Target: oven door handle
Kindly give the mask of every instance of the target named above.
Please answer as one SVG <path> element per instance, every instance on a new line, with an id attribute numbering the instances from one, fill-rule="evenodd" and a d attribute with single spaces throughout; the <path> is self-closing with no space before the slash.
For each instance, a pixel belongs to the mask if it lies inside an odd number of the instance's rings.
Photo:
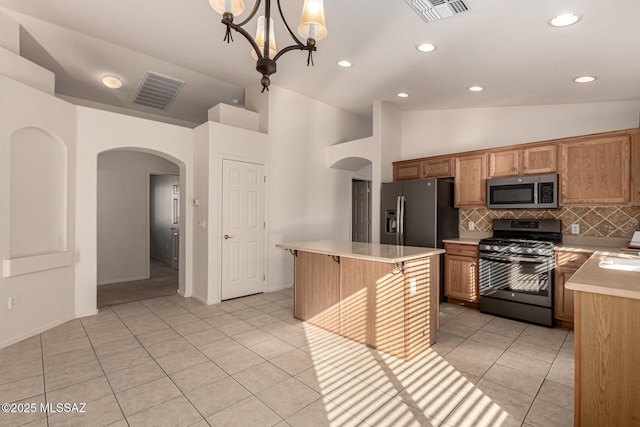
<path id="1" fill-rule="evenodd" d="M 528 262 L 539 263 L 541 264 L 547 262 L 548 259 L 544 257 L 534 257 L 530 258 L 524 257 L 509 256 L 486 254 L 480 254 L 480 259 L 484 259 L 500 261 L 507 262 Z"/>

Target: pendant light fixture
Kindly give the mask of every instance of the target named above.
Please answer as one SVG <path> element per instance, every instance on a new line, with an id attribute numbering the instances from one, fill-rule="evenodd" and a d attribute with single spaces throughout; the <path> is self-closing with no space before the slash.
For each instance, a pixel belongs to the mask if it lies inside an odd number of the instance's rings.
<path id="1" fill-rule="evenodd" d="M 238 32 L 244 36 L 253 47 L 252 56 L 257 62 L 256 69 L 262 76 L 261 83 L 263 87 L 262 91 L 268 90 L 270 83 L 270 76 L 277 71 L 276 62 L 284 53 L 294 50 L 308 51 L 307 65 L 313 65 L 312 53 L 316 50 L 316 42 L 325 38 L 327 34 L 323 5 L 323 0 L 304 0 L 303 8 L 300 23 L 298 27 L 298 34 L 307 41 L 304 43 L 294 34 L 285 19 L 280 4 L 280 0 L 276 0 L 278 11 L 283 23 L 294 43 L 277 52 L 274 31 L 274 22 L 271 16 L 271 0 L 264 0 L 264 11 L 264 15 L 258 18 L 256 35 L 254 39 L 243 27 L 255 16 L 263 2 L 263 0 L 255 0 L 255 6 L 246 19 L 238 24 L 233 23 L 234 17 L 244 13 L 244 0 L 209 0 L 211 7 L 223 17 L 221 22 L 227 27 L 224 39 L 227 43 L 233 41 L 231 30 Z"/>

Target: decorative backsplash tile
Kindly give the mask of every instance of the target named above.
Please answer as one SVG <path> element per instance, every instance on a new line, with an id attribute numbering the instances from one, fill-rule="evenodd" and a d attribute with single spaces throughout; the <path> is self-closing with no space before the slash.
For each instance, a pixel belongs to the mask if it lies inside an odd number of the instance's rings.
<path id="1" fill-rule="evenodd" d="M 491 210 L 484 208 L 466 208 L 460 209 L 460 231 L 468 231 L 468 222 L 475 222 L 475 231 L 486 232 L 492 232 L 493 219 L 499 218 L 510 219 L 528 218 L 549 219 L 562 219 L 562 235 L 571 235 L 571 224 L 579 223 L 580 231 L 579 236 L 600 237 L 631 237 L 640 220 L 640 207 L 634 206 L 611 206 L 609 207 L 565 207 L 555 210 Z"/>

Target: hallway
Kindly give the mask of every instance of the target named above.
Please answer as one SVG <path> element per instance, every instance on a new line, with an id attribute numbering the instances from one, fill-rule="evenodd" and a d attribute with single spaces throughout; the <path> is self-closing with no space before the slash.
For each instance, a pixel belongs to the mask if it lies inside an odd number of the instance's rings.
<path id="1" fill-rule="evenodd" d="M 152 298 L 176 295 L 178 287 L 178 270 L 174 269 L 167 265 L 152 259 L 150 263 L 150 273 L 151 277 L 149 279 L 103 285 L 98 285 L 97 300 L 97 307 L 100 308 L 118 304 L 122 304 Z"/>

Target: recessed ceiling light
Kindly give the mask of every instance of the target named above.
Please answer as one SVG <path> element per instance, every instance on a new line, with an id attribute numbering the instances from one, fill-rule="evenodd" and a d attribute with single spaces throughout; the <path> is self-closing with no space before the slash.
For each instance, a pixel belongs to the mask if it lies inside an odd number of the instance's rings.
<path id="1" fill-rule="evenodd" d="M 472 86 L 467 89 L 470 91 L 475 92 L 479 92 L 484 90 L 484 88 L 480 86 Z"/>
<path id="2" fill-rule="evenodd" d="M 587 83 L 595 81 L 598 78 L 594 76 L 581 76 L 573 79 L 574 82 L 579 83 Z"/>
<path id="3" fill-rule="evenodd" d="M 432 44 L 427 43 L 423 43 L 416 46 L 416 49 L 421 52 L 431 52 L 435 50 L 436 50 L 436 46 Z"/>
<path id="4" fill-rule="evenodd" d="M 102 83 L 109 88 L 113 89 L 117 89 L 121 87 L 122 87 L 122 82 L 118 77 L 112 76 L 107 75 L 102 78 Z"/>
<path id="5" fill-rule="evenodd" d="M 352 63 L 346 60 L 340 60 L 342 61 L 338 61 L 338 63 L 337 63 L 340 67 L 347 68 L 352 67 Z"/>
<path id="6" fill-rule="evenodd" d="M 572 25 L 578 22 L 581 18 L 580 14 L 572 13 L 566 13 L 564 14 L 558 15 L 549 20 L 548 25 L 555 27 L 563 27 Z"/>
<path id="7" fill-rule="evenodd" d="M 401 92 L 397 94 L 398 97 L 403 98 L 407 98 L 409 95 L 407 93 Z"/>

